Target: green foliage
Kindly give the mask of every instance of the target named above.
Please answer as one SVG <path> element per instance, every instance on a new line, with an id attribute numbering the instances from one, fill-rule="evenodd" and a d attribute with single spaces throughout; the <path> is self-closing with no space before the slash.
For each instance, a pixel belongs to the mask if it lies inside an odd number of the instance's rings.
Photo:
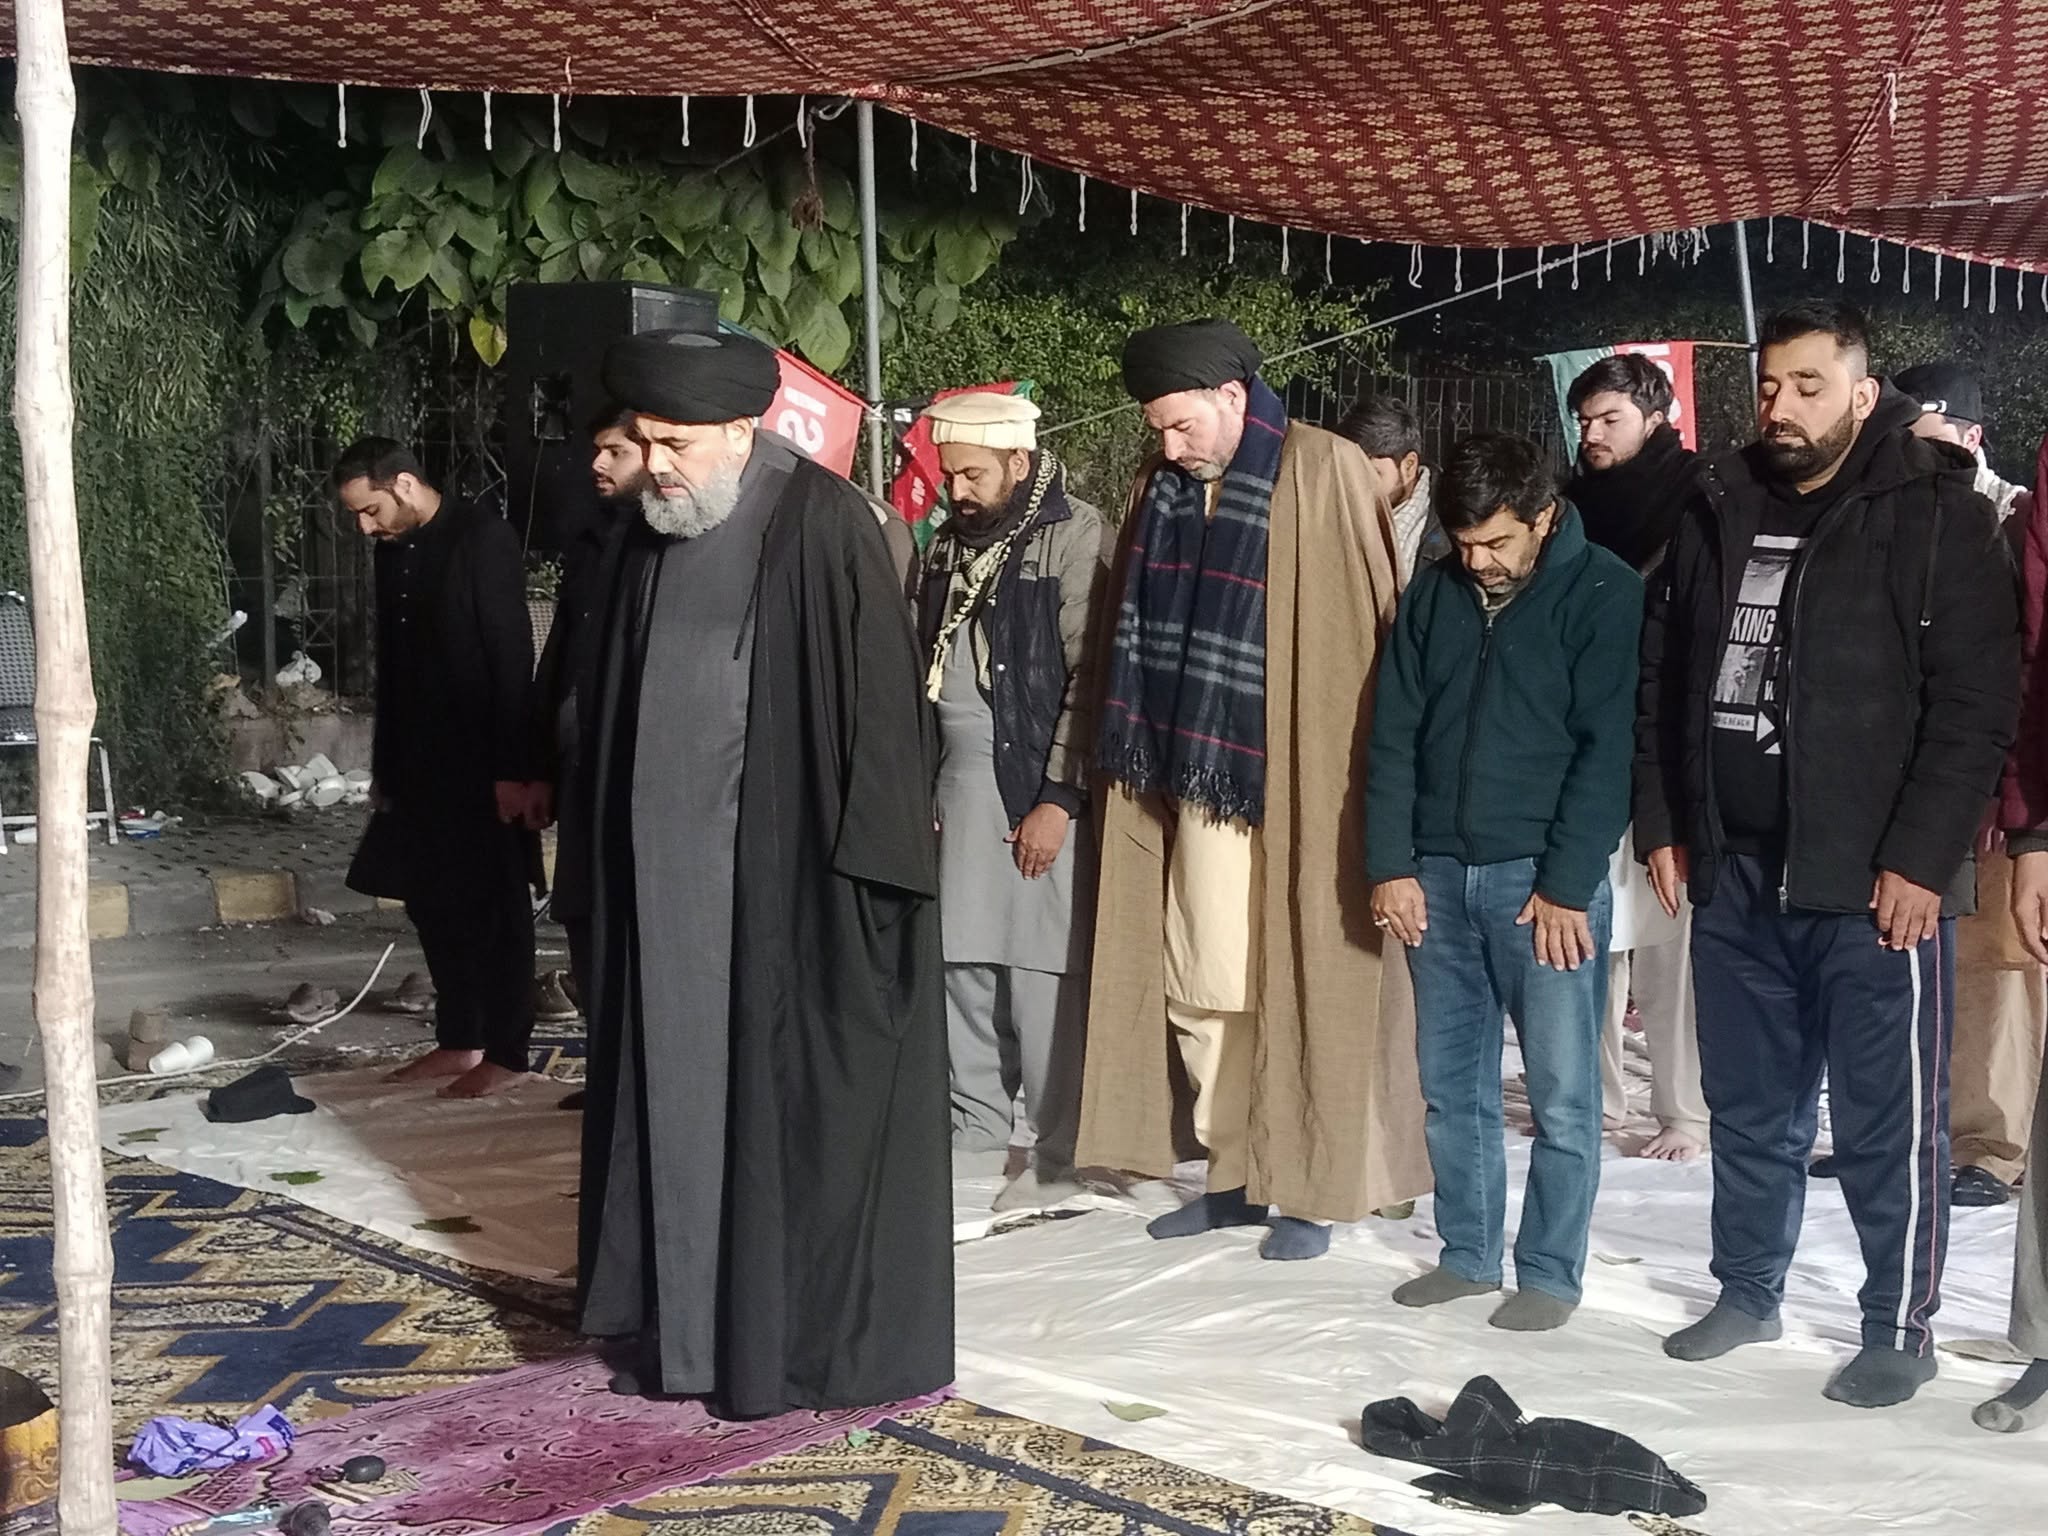
<path id="1" fill-rule="evenodd" d="M 504 354 L 507 291 L 513 283 L 616 279 L 678 284 L 718 293 L 723 318 L 798 351 L 827 373 L 847 366 L 856 334 L 848 309 L 861 284 L 857 208 L 850 175 L 829 157 L 846 149 L 843 134 L 807 153 L 779 144 L 718 163 L 689 159 L 635 104 L 583 103 L 565 116 L 564 148 L 555 150 L 552 121 L 536 110 L 515 108 L 498 117 L 489 153 L 475 125 L 443 117 L 420 142 L 415 108 L 401 99 L 375 116 L 382 157 L 342 156 L 342 186 L 311 184 L 258 287 L 258 318 L 277 313 L 293 328 L 336 323 L 367 346 L 423 308 L 455 316 L 479 359 L 494 366 Z M 884 325 L 896 327 L 906 293 L 919 318 L 942 329 L 958 311 L 961 290 L 987 274 L 1017 226 L 992 197 L 973 207 L 904 193 L 883 210 L 883 236 L 897 274 Z M 279 137 L 306 136 L 274 109 L 260 119 Z M 246 108 L 270 88 L 248 87 L 241 96 Z"/>
<path id="2" fill-rule="evenodd" d="M 233 151 L 193 124 L 199 155 L 162 156 L 148 127 L 135 118 L 119 118 L 74 162 L 73 195 L 85 195 L 74 221 L 73 378 L 77 412 L 76 485 L 100 733 L 115 756 L 117 788 L 127 800 L 171 798 L 210 784 L 223 764 L 218 725 L 207 703 L 207 683 L 218 658 L 208 643 L 226 622 L 223 554 L 217 534 L 223 404 L 249 365 L 235 257 L 254 231 L 250 218 L 232 207 Z M 19 452 L 10 421 L 0 426 L 0 501 L 17 510 L 0 522 L 0 585 L 29 588 Z M 11 195 L 0 209 L 0 325 L 12 335 L 18 204 L 11 196 L 20 147 L 10 123 L 0 153 Z"/>
<path id="3" fill-rule="evenodd" d="M 1226 264 L 1221 250 L 1201 243 L 1183 258 L 1175 241 L 1093 236 L 1077 247 L 1066 228 L 1047 220 L 1005 252 L 1003 266 L 968 293 L 944 296 L 950 324 L 907 327 L 885 355 L 885 387 L 892 398 L 912 397 L 940 388 L 1024 378 L 1035 381 L 1046 429 L 1078 421 L 1046 439 L 1067 464 L 1075 487 L 1113 516 L 1120 515 L 1131 476 L 1154 444 L 1120 382 L 1122 344 L 1132 330 L 1211 314 L 1233 318 L 1272 356 L 1367 323 L 1362 298 L 1277 277 L 1276 245 L 1240 235 L 1237 263 Z M 1331 354 L 1322 350 L 1272 361 L 1262 373 L 1277 390 L 1297 377 L 1326 378 Z M 1353 357 L 1384 346 L 1375 332 L 1349 343 Z"/>

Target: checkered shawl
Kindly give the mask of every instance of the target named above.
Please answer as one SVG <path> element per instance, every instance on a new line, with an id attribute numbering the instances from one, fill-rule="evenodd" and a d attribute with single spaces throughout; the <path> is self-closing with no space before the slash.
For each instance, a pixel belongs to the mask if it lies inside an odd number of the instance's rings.
<path id="1" fill-rule="evenodd" d="M 1225 819 L 1261 824 L 1265 797 L 1266 586 L 1269 515 L 1287 422 L 1282 402 L 1263 381 L 1253 378 L 1242 441 L 1223 478 L 1214 516 L 1209 518 L 1206 485 L 1171 464 L 1156 470 L 1139 506 L 1108 664 L 1098 760 L 1106 774 L 1140 792 L 1159 791 Z"/>
<path id="2" fill-rule="evenodd" d="M 1620 1433 L 1580 1421 L 1554 1418 L 1524 1419 L 1516 1403 L 1490 1376 L 1470 1379 L 1440 1424 L 1405 1397 L 1373 1403 L 1362 1410 L 1361 1443 L 1373 1453 L 1441 1468 L 1450 1477 L 1421 1479 L 1417 1484 L 1508 1514 L 1544 1501 L 1585 1513 L 1618 1514 L 1632 1510 L 1685 1518 L 1706 1509 L 1707 1495 L 1645 1446 Z"/>

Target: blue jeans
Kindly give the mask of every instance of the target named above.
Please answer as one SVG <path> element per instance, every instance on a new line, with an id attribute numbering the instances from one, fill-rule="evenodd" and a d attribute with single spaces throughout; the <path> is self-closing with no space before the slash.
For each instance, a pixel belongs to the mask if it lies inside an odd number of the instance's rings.
<path id="1" fill-rule="evenodd" d="M 1474 1283 L 1502 1280 L 1506 1189 L 1502 1079 L 1504 1017 L 1516 1024 L 1536 1131 L 1515 1254 L 1517 1283 L 1572 1302 L 1578 1301 L 1601 1156 L 1600 1034 L 1605 1006 L 1612 897 L 1603 880 L 1586 914 L 1596 953 L 1575 971 L 1556 971 L 1536 959 L 1533 925 L 1517 926 L 1516 919 L 1534 890 L 1536 867 L 1533 858 L 1470 866 L 1441 855 L 1418 860 L 1429 926 L 1409 959 L 1416 1001 L 1419 1075 L 1426 1106 L 1425 1135 L 1436 1186 L 1435 1211 L 1444 1268 Z"/>

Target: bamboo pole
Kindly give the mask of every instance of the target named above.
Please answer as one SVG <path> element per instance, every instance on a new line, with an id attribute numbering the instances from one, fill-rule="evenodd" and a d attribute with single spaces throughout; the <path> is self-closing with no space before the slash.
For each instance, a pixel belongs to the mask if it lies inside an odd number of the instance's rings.
<path id="1" fill-rule="evenodd" d="M 61 0 L 14 0 L 22 158 L 14 412 L 22 459 L 37 657 L 37 926 L 33 1007 L 44 1055 L 54 1215 L 54 1278 L 59 1310 L 60 1524 L 67 1536 L 113 1536 L 117 1529 L 112 1476 L 110 1305 L 112 1258 L 99 1143 L 93 988 L 88 931 L 87 777 L 90 734 L 95 716 L 75 500 L 69 330 L 71 141 L 76 107 Z"/>

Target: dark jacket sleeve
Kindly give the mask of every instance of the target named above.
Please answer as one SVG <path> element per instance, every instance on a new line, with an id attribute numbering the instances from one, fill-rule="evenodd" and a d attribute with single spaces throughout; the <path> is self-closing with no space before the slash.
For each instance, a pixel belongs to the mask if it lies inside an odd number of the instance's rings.
<path id="1" fill-rule="evenodd" d="M 2020 553 L 2023 599 L 2023 697 L 2016 739 L 2008 761 L 2001 797 L 2000 823 L 2010 837 L 2048 830 L 2048 668 L 2040 665 L 2041 643 L 2048 620 L 2048 438 L 2041 445 L 2033 504 L 2026 517 Z"/>
<path id="2" fill-rule="evenodd" d="M 937 856 L 931 797 L 934 772 L 933 731 L 922 688 L 924 675 L 900 572 L 896 569 L 881 530 L 863 501 L 843 501 L 840 508 L 818 507 L 818 521 L 834 518 L 838 578 L 848 588 L 835 608 L 846 631 L 834 637 L 843 669 L 843 773 L 841 815 L 831 865 L 837 874 L 908 897 L 937 897 Z"/>
<path id="3" fill-rule="evenodd" d="M 1639 675 L 1637 649 L 1642 624 L 1643 590 L 1641 579 L 1626 565 L 1601 561 L 1601 568 L 1586 579 L 1587 624 L 1574 638 L 1567 725 L 1575 750 L 1564 776 L 1536 880 L 1536 890 L 1557 905 L 1580 911 L 1587 909 L 1609 868 L 1609 861 L 1628 824 L 1631 747 Z"/>
<path id="4" fill-rule="evenodd" d="M 1416 758 L 1424 705 L 1422 673 L 1426 612 L 1442 585 L 1441 573 L 1431 568 L 1419 571 L 1398 603 L 1374 697 L 1366 798 L 1366 873 L 1373 884 L 1417 874 L 1415 846 Z"/>
<path id="5" fill-rule="evenodd" d="M 507 522 L 487 514 L 477 514 L 480 522 L 468 540 L 467 555 L 489 700 L 485 715 L 489 723 L 488 760 L 495 781 L 523 781 L 533 776 L 533 697 L 534 655 L 531 620 L 526 606 L 523 561 L 519 539 Z"/>
<path id="6" fill-rule="evenodd" d="M 1084 813 L 1094 754 L 1099 693 L 1099 637 L 1102 631 L 1101 606 L 1106 589 L 1112 545 L 1105 521 L 1094 508 L 1075 501 L 1070 522 L 1052 544 L 1059 557 L 1059 629 L 1068 682 L 1057 721 L 1039 801 L 1061 806 L 1073 817 Z"/>
<path id="7" fill-rule="evenodd" d="M 558 596 L 553 616 L 537 665 L 530 714 L 531 747 L 530 752 L 531 773 L 536 781 L 559 785 L 561 776 L 560 746 L 557 727 L 559 715 L 569 684 L 567 670 L 571 644 L 569 637 L 576 621 L 572 604 Z"/>
<path id="8" fill-rule="evenodd" d="M 1634 762 L 1631 802 L 1636 856 L 1643 858 L 1657 848 L 1690 843 L 1690 828 L 1682 810 L 1683 718 L 1686 705 L 1688 640 L 1687 621 L 1692 600 L 1686 584 L 1697 577 L 1701 544 L 1696 505 L 1688 504 L 1661 565 L 1646 582 L 1638 655 Z"/>
<path id="9" fill-rule="evenodd" d="M 1996 793 L 2018 714 L 2021 647 L 2017 585 L 2008 547 L 1989 502 L 1976 493 L 1941 487 L 1931 597 L 1920 631 L 1921 710 L 1918 734 L 1897 802 L 1877 855 L 1877 865 L 1929 890 L 1946 890 L 1973 844 L 1990 798 Z"/>

